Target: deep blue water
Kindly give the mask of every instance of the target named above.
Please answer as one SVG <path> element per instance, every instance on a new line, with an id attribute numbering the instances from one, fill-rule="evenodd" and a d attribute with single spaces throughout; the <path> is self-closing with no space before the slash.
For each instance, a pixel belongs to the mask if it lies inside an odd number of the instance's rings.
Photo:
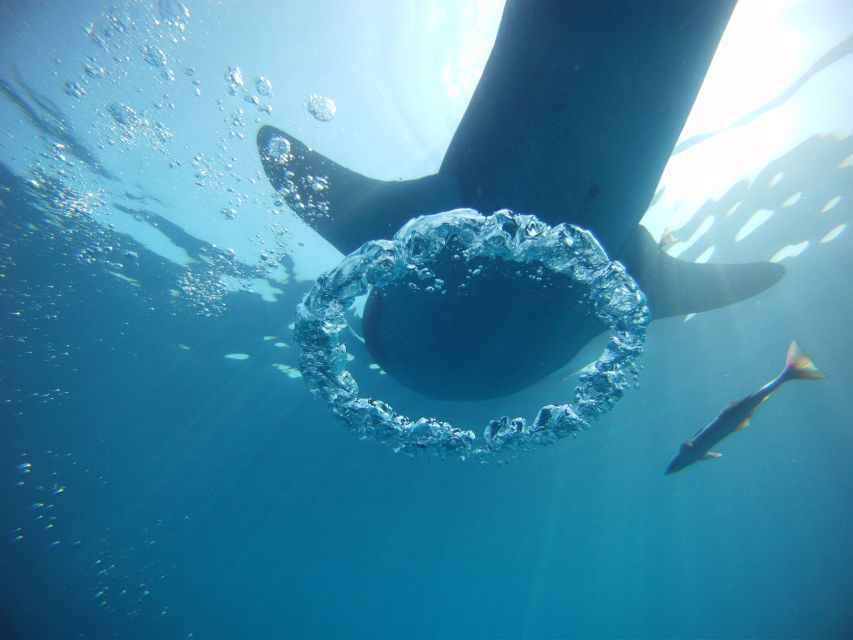
<path id="1" fill-rule="evenodd" d="M 72 209 L 54 186 L 75 176 L 21 167 L 20 158 L 64 140 L 23 116 L 12 95 L 46 116 L 38 89 L 28 93 L 7 65 L 3 71 L 8 136 L 0 149 L 0 334 L 0 634 L 4 637 L 631 637 L 836 638 L 853 636 L 853 474 L 851 468 L 853 257 L 850 229 L 821 244 L 828 231 L 853 219 L 853 136 L 815 134 L 779 157 L 768 157 L 763 171 L 706 203 L 678 235 L 688 238 L 707 213 L 721 220 L 681 257 L 692 260 L 713 244 L 719 261 L 765 260 L 783 244 L 811 240 L 805 252 L 784 262 L 789 270 L 780 284 L 746 302 L 694 316 L 651 323 L 639 384 L 586 433 L 521 455 L 504 465 L 406 457 L 348 433 L 300 379 L 288 378 L 272 364 L 298 365 L 289 323 L 312 282 L 291 280 L 272 303 L 249 291 L 197 297 L 179 283 L 191 269 L 200 283 L 217 282 L 217 276 L 256 277 L 254 263 L 232 260 L 161 202 L 108 196 L 106 207 L 131 211 L 197 260 L 191 268 L 168 260 L 134 236 Z M 728 402 L 745 396 L 779 373 L 789 340 L 796 338 L 830 379 L 787 384 L 754 416 L 753 425 L 722 443 L 723 457 L 665 478 L 663 471 L 683 440 L 713 419 Z M 441 403 L 422 398 L 369 368 L 370 355 L 353 339 L 351 369 L 366 392 L 413 413 L 428 412 L 479 428 L 492 416 L 525 414 L 565 393 L 563 377 L 588 361 L 578 362 L 514 396 L 484 403 Z M 132 194 L 156 193 L 157 176 L 78 159 L 78 164 L 116 173 Z M 747 212 L 776 209 L 777 214 L 743 243 L 731 241 Z M 62 98 L 61 112 L 73 121 L 76 105 Z M 61 94 L 64 77 L 43 79 Z M 792 206 L 781 203 L 797 191 L 803 195 Z M 725 216 L 735 201 L 745 213 Z M 252 355 L 246 360 L 226 359 L 232 352 Z M 197 213 L 220 221 L 219 211 Z M 836 195 L 835 207 L 819 212 Z"/>

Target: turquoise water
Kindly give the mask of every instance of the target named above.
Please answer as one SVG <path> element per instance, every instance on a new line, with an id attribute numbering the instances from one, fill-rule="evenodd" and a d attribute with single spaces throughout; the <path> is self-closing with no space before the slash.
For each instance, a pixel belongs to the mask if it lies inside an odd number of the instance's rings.
<path id="1" fill-rule="evenodd" d="M 0 347 L 0 629 L 3 637 L 850 637 L 853 632 L 851 368 L 853 161 L 850 55 L 824 68 L 783 104 L 674 156 L 661 195 L 644 222 L 657 235 L 671 228 L 681 241 L 668 249 L 684 260 L 731 262 L 777 259 L 788 268 L 781 283 L 742 304 L 650 324 L 638 384 L 587 431 L 496 465 L 400 455 L 348 432 L 298 376 L 298 351 L 289 324 L 314 278 L 341 258 L 277 203 L 261 169 L 253 136 L 262 123 L 280 125 L 348 167 L 389 180 L 433 172 L 462 114 L 497 28 L 501 3 L 125 3 L 6 3 L 0 6 L 0 297 L 2 328 Z M 703 93 L 682 139 L 734 123 L 780 94 L 824 54 L 850 36 L 849 5 L 828 3 L 805 9 L 794 3 L 771 23 L 748 3 L 737 9 L 730 29 L 779 59 L 739 60 L 752 81 Z M 533 417 L 541 405 L 571 396 L 573 373 L 595 358 L 604 343 L 597 341 L 564 368 L 520 393 L 486 402 L 439 402 L 415 394 L 380 372 L 361 343 L 352 338 L 350 368 L 365 392 L 413 415 L 431 415 L 479 429 L 497 415 Z M 794 337 L 830 379 L 787 384 L 755 415 L 751 427 L 720 444 L 723 457 L 666 477 L 662 473 L 680 445 L 724 408 L 777 375 Z M 335 118 L 322 123 L 305 108 L 312 93 L 335 100 Z"/>

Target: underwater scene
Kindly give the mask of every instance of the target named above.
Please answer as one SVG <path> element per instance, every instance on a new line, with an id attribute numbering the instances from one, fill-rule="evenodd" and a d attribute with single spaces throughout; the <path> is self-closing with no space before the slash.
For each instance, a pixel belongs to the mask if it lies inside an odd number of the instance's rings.
<path id="1" fill-rule="evenodd" d="M 0 17 L 0 638 L 853 638 L 853 292 L 853 4 L 846 0 L 731 1 L 527 0 L 3 0 Z"/>

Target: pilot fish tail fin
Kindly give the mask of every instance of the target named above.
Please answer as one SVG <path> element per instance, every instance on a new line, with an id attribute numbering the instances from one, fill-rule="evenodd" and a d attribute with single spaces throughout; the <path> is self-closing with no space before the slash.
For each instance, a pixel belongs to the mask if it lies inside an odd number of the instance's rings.
<path id="1" fill-rule="evenodd" d="M 788 349 L 785 366 L 781 378 L 785 381 L 794 379 L 811 380 L 825 379 L 827 375 L 816 368 L 812 360 L 799 346 L 794 339 L 791 343 Z"/>

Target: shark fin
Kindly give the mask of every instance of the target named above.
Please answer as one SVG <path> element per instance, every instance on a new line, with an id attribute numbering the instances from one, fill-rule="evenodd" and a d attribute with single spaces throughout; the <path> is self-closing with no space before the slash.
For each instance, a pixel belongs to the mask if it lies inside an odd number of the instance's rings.
<path id="1" fill-rule="evenodd" d="M 688 438 L 681 445 L 682 449 L 688 449 L 693 447 L 694 445 L 692 439 Z"/>
<path id="2" fill-rule="evenodd" d="M 459 204 L 458 190 L 452 177 L 446 174 L 436 174 L 413 180 L 385 181 L 369 178 L 337 164 L 289 134 L 270 126 L 262 126 L 257 135 L 257 143 L 264 170 L 272 185 L 288 206 L 306 223 L 343 253 L 349 253 L 369 240 L 389 238 L 407 221 L 418 216 L 456 208 Z"/>
<path id="3" fill-rule="evenodd" d="M 737 431 L 742 430 L 746 428 L 750 425 L 750 418 L 746 418 L 735 427 L 736 432 Z"/>
<path id="4" fill-rule="evenodd" d="M 636 280 L 645 294 L 654 319 L 676 316 L 705 311 L 728 305 L 753 296 L 770 287 L 782 278 L 786 268 L 779 264 L 762 262 L 738 264 L 703 264 L 680 261 L 663 252 L 646 229 L 638 225 L 635 232 L 616 257 Z"/>
<path id="5" fill-rule="evenodd" d="M 708 451 L 703 457 L 703 459 L 708 460 L 719 458 L 723 455 L 722 454 L 718 452 L 712 451 Z"/>

